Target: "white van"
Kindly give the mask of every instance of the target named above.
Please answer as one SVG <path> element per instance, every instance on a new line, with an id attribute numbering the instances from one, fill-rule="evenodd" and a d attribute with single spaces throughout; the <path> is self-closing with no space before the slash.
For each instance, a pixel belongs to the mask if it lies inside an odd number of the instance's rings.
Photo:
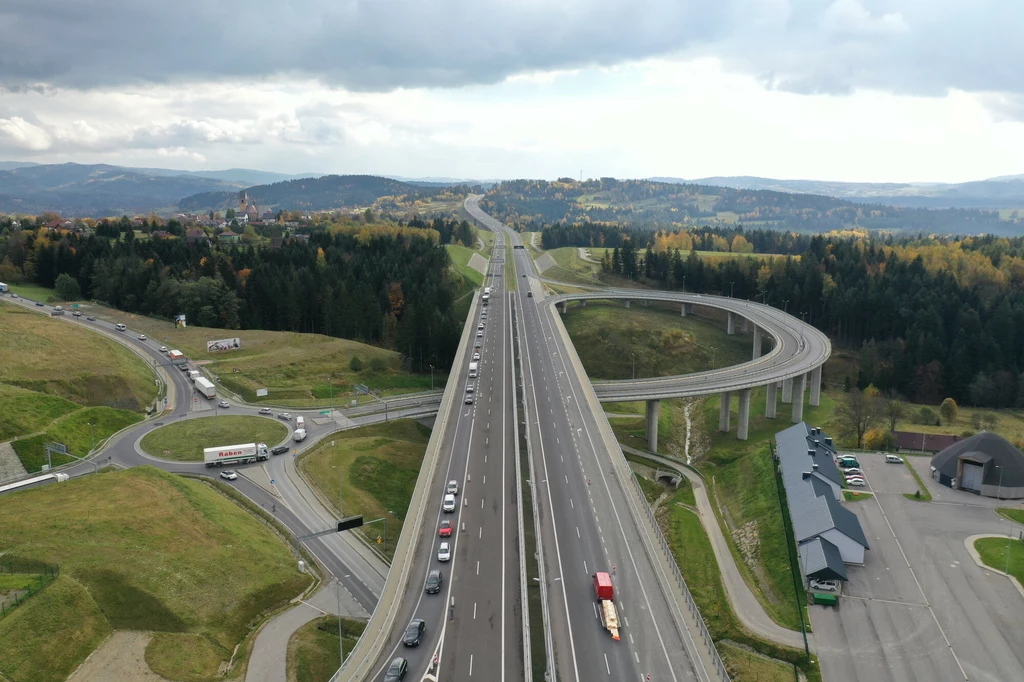
<path id="1" fill-rule="evenodd" d="M 305 428 L 304 419 L 302 416 L 297 416 L 296 419 L 296 429 L 303 429 Z"/>
<path id="2" fill-rule="evenodd" d="M 443 511 L 447 513 L 455 512 L 456 507 L 456 501 L 454 495 L 446 494 L 443 500 Z"/>
<path id="3" fill-rule="evenodd" d="M 902 464 L 903 460 L 900 456 L 892 454 L 885 454 L 885 461 L 888 463 L 898 463 Z"/>
<path id="4" fill-rule="evenodd" d="M 293 433 L 293 442 L 301 442 L 306 438 L 307 434 L 304 428 L 298 428 Z"/>

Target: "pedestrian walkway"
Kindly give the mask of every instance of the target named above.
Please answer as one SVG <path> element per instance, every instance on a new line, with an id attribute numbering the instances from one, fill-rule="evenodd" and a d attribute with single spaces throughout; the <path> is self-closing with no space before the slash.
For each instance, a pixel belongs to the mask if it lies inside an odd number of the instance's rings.
<path id="1" fill-rule="evenodd" d="M 287 648 L 292 635 L 305 624 L 323 615 L 339 615 L 339 596 L 336 581 L 331 581 L 320 588 L 314 595 L 279 614 L 265 624 L 257 635 L 244 682 L 287 682 Z M 340 615 L 347 617 L 365 619 L 370 616 L 346 590 L 340 590 Z"/>
<path id="2" fill-rule="evenodd" d="M 699 517 L 711 543 L 730 605 L 745 628 L 768 641 L 803 650 L 804 644 L 802 633 L 784 628 L 770 618 L 742 576 L 715 515 L 702 478 L 694 471 L 681 462 L 623 445 L 623 451 L 646 459 L 663 467 L 671 468 L 686 476 L 693 488 Z M 814 650 L 813 638 L 809 632 L 808 641 L 810 649 Z"/>

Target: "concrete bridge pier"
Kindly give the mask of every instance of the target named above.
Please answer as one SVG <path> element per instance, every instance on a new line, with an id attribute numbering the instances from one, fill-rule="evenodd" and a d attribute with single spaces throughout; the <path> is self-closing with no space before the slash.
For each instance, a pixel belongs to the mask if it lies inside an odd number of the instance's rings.
<path id="1" fill-rule="evenodd" d="M 646 403 L 646 435 L 648 443 L 648 448 L 650 452 L 657 453 L 658 435 L 658 426 L 660 411 L 660 400 L 648 400 Z"/>
<path id="2" fill-rule="evenodd" d="M 681 316 L 686 317 L 693 314 L 693 304 L 689 303 L 683 303 L 681 307 Z"/>
<path id="3" fill-rule="evenodd" d="M 562 302 L 558 304 L 558 308 L 563 315 L 567 312 L 567 301 L 562 301 Z"/>
<path id="4" fill-rule="evenodd" d="M 806 374 L 802 374 L 792 380 L 794 381 L 792 398 L 792 421 L 794 424 L 802 421 L 803 417 L 803 410 L 804 396 L 806 384 Z"/>
<path id="5" fill-rule="evenodd" d="M 733 312 L 729 311 L 727 313 L 727 335 L 734 335 L 736 332 L 736 316 Z"/>
<path id="6" fill-rule="evenodd" d="M 738 417 L 737 440 L 748 440 L 748 432 L 751 394 L 752 390 L 748 388 L 739 391 L 739 408 Z"/>
<path id="7" fill-rule="evenodd" d="M 649 302 L 647 301 L 649 300 L 645 299 L 643 301 L 644 307 L 648 307 Z"/>
<path id="8" fill-rule="evenodd" d="M 792 403 L 793 387 L 793 378 L 783 379 L 782 386 L 782 403 Z"/>
<path id="9" fill-rule="evenodd" d="M 631 301 L 627 299 L 626 301 L 625 299 L 625 306 L 626 308 L 630 308 Z"/>
<path id="10" fill-rule="evenodd" d="M 760 328 L 755 325 L 753 332 L 753 359 L 755 360 L 762 356 L 762 332 Z"/>
<path id="11" fill-rule="evenodd" d="M 727 433 L 730 429 L 730 416 L 731 394 L 728 390 L 720 394 L 720 416 L 719 431 Z"/>
<path id="12" fill-rule="evenodd" d="M 580 306 L 582 307 L 586 307 L 587 302 L 586 299 L 581 299 L 580 302 Z"/>
<path id="13" fill-rule="evenodd" d="M 741 317 L 741 332 L 743 333 L 747 333 L 749 328 L 748 325 L 749 323 L 747 318 L 743 317 Z"/>
<path id="14" fill-rule="evenodd" d="M 809 404 L 812 406 L 819 406 L 820 402 L 820 398 L 822 374 L 822 366 L 818 366 L 810 372 L 810 395 Z"/>
<path id="15" fill-rule="evenodd" d="M 765 416 L 769 419 L 776 419 L 777 395 L 778 382 L 772 382 L 766 385 L 766 405 Z"/>

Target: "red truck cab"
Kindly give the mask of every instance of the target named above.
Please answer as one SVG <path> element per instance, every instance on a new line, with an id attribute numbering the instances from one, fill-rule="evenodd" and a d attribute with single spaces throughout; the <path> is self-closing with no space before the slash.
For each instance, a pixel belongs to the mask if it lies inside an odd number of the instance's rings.
<path id="1" fill-rule="evenodd" d="M 595 592 L 598 600 L 606 600 L 610 601 L 614 599 L 614 590 L 610 575 L 606 572 L 598 572 L 593 575 Z"/>

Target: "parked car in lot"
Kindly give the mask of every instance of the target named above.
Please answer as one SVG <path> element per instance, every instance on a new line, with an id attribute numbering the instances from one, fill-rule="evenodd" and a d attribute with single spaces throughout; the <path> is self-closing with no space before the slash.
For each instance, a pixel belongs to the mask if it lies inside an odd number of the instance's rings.
<path id="1" fill-rule="evenodd" d="M 846 477 L 857 476 L 863 476 L 863 471 L 858 468 L 847 468 L 845 472 Z"/>
<path id="2" fill-rule="evenodd" d="M 451 558 L 451 550 L 449 542 L 445 541 L 446 542 L 441 542 L 438 550 L 437 557 L 438 561 L 445 562 L 449 561 Z"/>
<path id="3" fill-rule="evenodd" d="M 278 416 L 279 419 L 287 420 L 291 420 L 293 416 L 289 413 L 279 413 Z"/>
<path id="4" fill-rule="evenodd" d="M 428 594 L 435 594 L 439 593 L 443 585 L 443 572 L 439 569 L 433 569 L 428 575 L 425 585 L 425 592 Z"/>
<path id="5" fill-rule="evenodd" d="M 419 645 L 422 637 L 425 632 L 425 621 L 417 618 L 411 621 L 407 629 L 403 638 L 403 644 L 408 647 L 414 647 Z"/>
<path id="6" fill-rule="evenodd" d="M 407 660 L 401 657 L 396 657 L 388 667 L 384 678 L 384 682 L 400 682 L 406 675 L 408 668 Z"/>
<path id="7" fill-rule="evenodd" d="M 290 448 L 286 445 L 281 445 L 274 447 L 270 452 L 274 455 L 278 455 L 283 454 L 288 452 Z"/>
<path id="8" fill-rule="evenodd" d="M 857 487 L 863 487 L 867 484 L 864 479 L 859 477 L 853 477 L 846 479 L 847 485 Z"/>
<path id="9" fill-rule="evenodd" d="M 259 414 L 263 414 L 267 415 L 271 414 L 271 409 L 267 407 L 263 407 L 265 408 L 260 408 L 259 413 Z"/>
<path id="10" fill-rule="evenodd" d="M 839 585 L 838 581 L 834 580 L 821 580 L 811 579 L 809 584 L 812 589 L 833 592 L 838 591 Z"/>
<path id="11" fill-rule="evenodd" d="M 888 463 L 895 463 L 902 464 L 903 460 L 901 456 L 890 454 L 885 454 L 885 461 Z"/>
<path id="12" fill-rule="evenodd" d="M 236 472 L 232 470 L 225 470 L 220 473 L 220 477 L 227 480 L 236 480 L 238 476 Z"/>

